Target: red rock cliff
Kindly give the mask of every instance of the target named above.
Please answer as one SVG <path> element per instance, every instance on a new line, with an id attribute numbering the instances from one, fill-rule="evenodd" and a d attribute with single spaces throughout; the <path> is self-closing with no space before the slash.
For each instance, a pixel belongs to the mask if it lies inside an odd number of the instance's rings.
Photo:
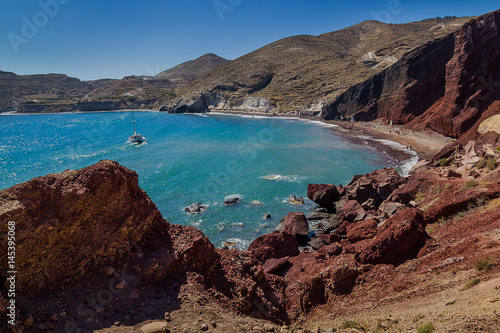
<path id="1" fill-rule="evenodd" d="M 471 20 L 456 32 L 445 37 L 428 43 L 408 53 L 397 63 L 369 79 L 349 89 L 336 100 L 323 108 L 322 115 L 325 119 L 333 119 L 338 116 L 354 116 L 359 120 L 370 120 L 381 118 L 400 124 L 407 124 L 407 128 L 420 130 L 428 128 L 448 136 L 458 137 L 466 133 L 469 139 L 475 137 L 477 128 L 482 120 L 500 112 L 500 11 L 496 11 Z"/>

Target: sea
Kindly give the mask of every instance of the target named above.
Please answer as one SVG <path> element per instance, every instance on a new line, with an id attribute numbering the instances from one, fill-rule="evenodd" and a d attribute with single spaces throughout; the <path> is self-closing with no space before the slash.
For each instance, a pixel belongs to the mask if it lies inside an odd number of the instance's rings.
<path id="1" fill-rule="evenodd" d="M 0 190 L 39 176 L 71 169 L 80 169 L 105 159 L 114 160 L 138 173 L 140 185 L 156 204 L 165 219 L 172 223 L 198 227 L 218 248 L 228 244 L 244 249 L 258 236 L 272 231 L 282 218 L 290 211 L 309 213 L 315 209 L 315 204 L 307 198 L 307 187 L 309 183 L 347 184 L 355 174 L 364 174 L 382 167 L 394 167 L 404 175 L 418 159 L 415 153 L 396 143 L 353 134 L 335 125 L 293 118 L 242 116 L 219 114 L 182 115 L 151 111 L 134 112 L 136 130 L 148 140 L 141 144 L 129 144 L 128 137 L 133 134 L 132 111 L 119 112 L 104 112 L 26 115 L 4 114 L 0 116 Z M 184 211 L 185 207 L 198 202 L 207 206 L 203 213 L 191 215 Z M 224 206 L 224 197 L 237 194 L 241 199 L 236 205 Z M 303 205 L 292 205 L 287 198 L 293 195 L 306 199 Z M 271 219 L 263 219 L 264 214 L 271 214 Z"/>

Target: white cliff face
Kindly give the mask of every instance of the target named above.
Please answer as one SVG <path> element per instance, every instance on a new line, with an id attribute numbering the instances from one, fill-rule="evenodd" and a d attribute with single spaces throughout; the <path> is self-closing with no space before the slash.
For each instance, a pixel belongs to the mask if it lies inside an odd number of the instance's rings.
<path id="1" fill-rule="evenodd" d="M 243 102 L 239 108 L 246 111 L 258 111 L 265 112 L 270 111 L 273 109 L 271 108 L 269 99 L 260 97 L 248 97 L 244 98 Z"/>

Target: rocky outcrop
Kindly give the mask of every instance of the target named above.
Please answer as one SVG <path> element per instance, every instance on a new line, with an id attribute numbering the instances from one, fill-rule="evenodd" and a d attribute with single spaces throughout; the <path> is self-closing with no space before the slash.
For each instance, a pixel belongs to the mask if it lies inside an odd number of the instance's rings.
<path id="1" fill-rule="evenodd" d="M 425 218 L 424 213 L 420 210 L 412 208 L 401 212 L 388 219 L 383 226 L 376 231 L 378 236 L 356 246 L 356 255 L 358 260 L 362 263 L 378 264 L 379 263 L 398 264 L 404 261 L 410 255 L 416 256 L 421 247 L 423 247 L 427 236 L 425 229 L 428 220 Z M 373 235 L 373 227 L 366 225 L 364 228 L 367 232 L 360 234 L 364 236 L 369 232 Z M 351 238 L 360 233 L 358 232 L 352 232 Z M 355 240 L 362 240 L 360 236 Z"/>
<path id="2" fill-rule="evenodd" d="M 321 206 L 330 209 L 334 208 L 333 203 L 340 199 L 340 192 L 338 187 L 332 184 L 309 184 L 307 190 L 307 194 L 309 199 Z"/>
<path id="3" fill-rule="evenodd" d="M 300 242 L 304 242 L 308 240 L 309 234 L 309 225 L 307 220 L 304 214 L 300 212 L 290 212 L 282 219 L 274 231 L 278 233 L 287 232 L 291 233 Z"/>
<path id="4" fill-rule="evenodd" d="M 407 128 L 421 130 L 429 128 L 442 134 L 456 138 L 467 132 L 463 140 L 473 139 L 477 136 L 476 132 L 481 122 L 498 113 L 500 94 L 499 84 L 500 76 L 500 10 L 471 20 L 458 31 L 442 38 L 430 42 L 404 55 L 398 62 L 363 82 L 350 88 L 331 103 L 323 108 L 322 115 L 325 119 L 333 119 L 339 116 L 348 117 L 354 116 L 358 120 L 370 120 L 381 118 L 400 124 L 406 124 Z"/>
<path id="5" fill-rule="evenodd" d="M 251 243 L 248 249 L 259 261 L 263 263 L 270 259 L 277 259 L 285 257 L 291 257 L 296 256 L 300 253 L 299 248 L 299 244 L 296 238 L 289 231 L 283 231 L 285 232 L 268 234 L 260 236 Z"/>
<path id="6" fill-rule="evenodd" d="M 28 182 L 0 191 L 0 233 L 7 234 L 9 223 L 15 222 L 16 238 L 17 299 L 21 318 L 29 311 L 36 319 L 35 326 L 44 321 L 50 322 L 45 313 L 53 313 L 62 306 L 69 310 L 67 320 L 52 324 L 62 331 L 65 324 L 76 324 L 66 321 L 75 317 L 82 308 L 78 303 L 78 294 L 84 287 L 88 296 L 108 289 L 110 285 L 117 301 L 106 306 L 106 315 L 91 312 L 101 320 L 88 321 L 81 314 L 77 324 L 90 330 L 106 324 L 106 318 L 112 318 L 112 313 L 140 308 L 138 292 L 152 304 L 174 302 L 180 290 L 171 289 L 192 279 L 203 288 L 218 290 L 222 302 L 244 313 L 279 321 L 287 319 L 283 304 L 274 278 L 267 279 L 254 256 L 250 252 L 240 254 L 216 250 L 213 244 L 198 229 L 171 224 L 164 220 L 153 202 L 139 186 L 137 174 L 111 161 L 102 161 L 87 168 L 36 178 Z M 32 302 L 42 302 L 46 307 L 39 314 L 36 309 L 22 306 L 27 298 Z M 6 296 L 6 269 L 0 273 L 1 293 Z M 0 252 L 0 265 L 7 268 L 7 252 Z M 248 288 L 243 298 L 237 293 L 236 288 Z M 143 308 L 147 316 L 153 317 L 157 315 L 149 310 Z M 7 239 L 0 239 L 0 246 L 7 248 Z M 170 296 L 162 296 L 156 291 L 165 288 L 165 294 Z M 65 298 L 56 297 L 64 289 Z M 223 277 L 221 272 L 232 272 Z M 257 309 L 251 304 L 260 304 Z"/>
<path id="7" fill-rule="evenodd" d="M 202 113 L 212 111 L 237 111 L 265 113 L 272 113 L 275 109 L 272 100 L 268 98 L 258 97 L 245 97 L 231 96 L 224 93 L 206 92 L 190 98 L 180 100 L 176 104 L 169 106 L 163 106 L 159 111 L 166 111 L 170 113 Z"/>

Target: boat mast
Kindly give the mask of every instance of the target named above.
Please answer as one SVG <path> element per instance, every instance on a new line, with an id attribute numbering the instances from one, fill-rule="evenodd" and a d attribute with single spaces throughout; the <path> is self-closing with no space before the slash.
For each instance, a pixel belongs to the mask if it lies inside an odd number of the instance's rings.
<path id="1" fill-rule="evenodd" d="M 133 125 L 134 131 L 134 135 L 138 134 L 136 132 L 135 123 L 134 114 L 132 111 Z"/>

